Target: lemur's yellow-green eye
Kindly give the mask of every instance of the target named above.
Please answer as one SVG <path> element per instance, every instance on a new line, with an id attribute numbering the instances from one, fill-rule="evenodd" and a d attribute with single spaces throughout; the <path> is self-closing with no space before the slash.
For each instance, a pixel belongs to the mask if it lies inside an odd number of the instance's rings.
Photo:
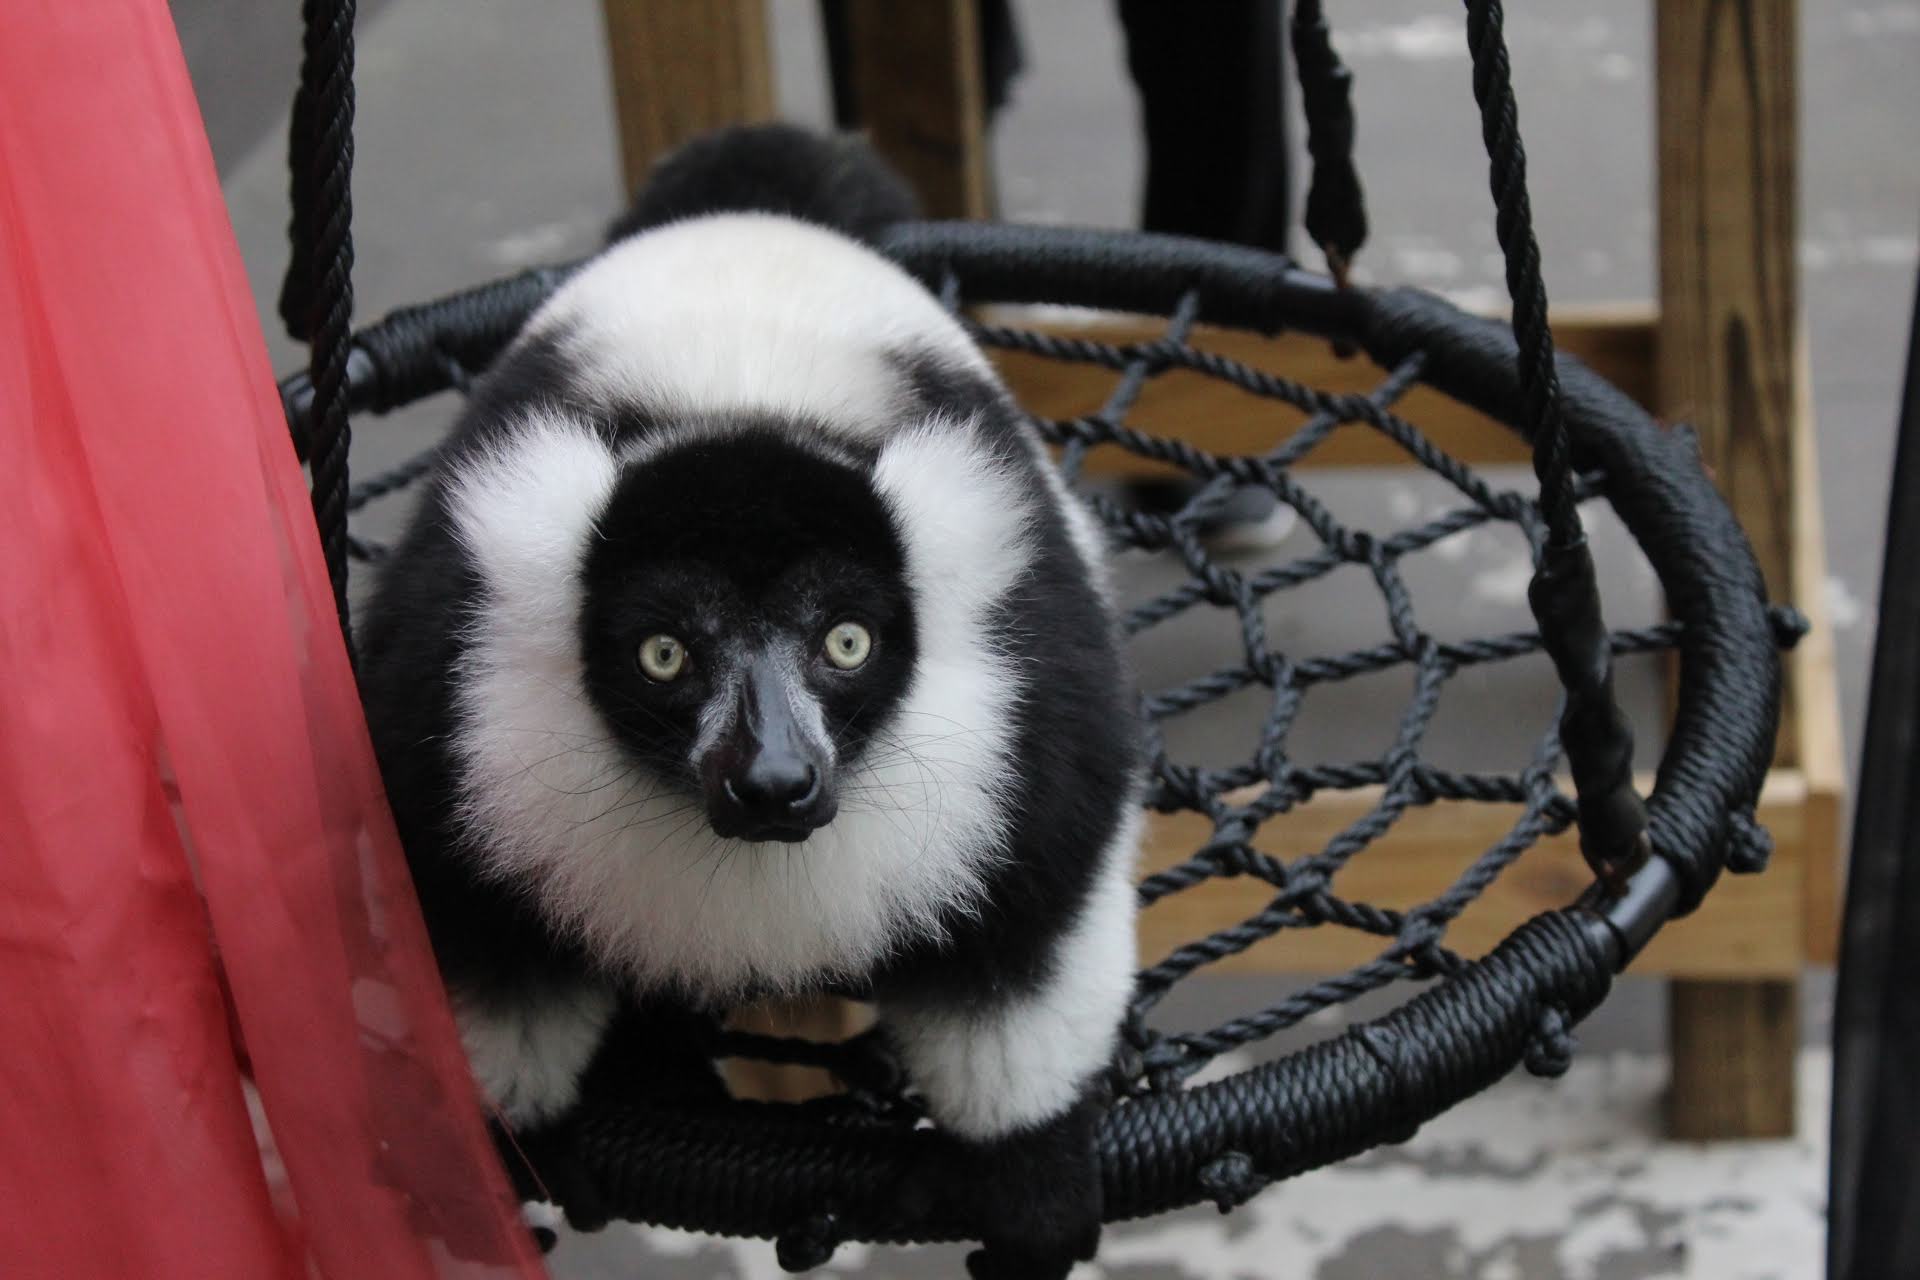
<path id="1" fill-rule="evenodd" d="M 872 642 L 869 632 L 858 623 L 847 621 L 836 625 L 828 634 L 825 646 L 826 656 L 831 663 L 840 669 L 851 670 L 859 667 L 866 661 L 871 649 Z"/>
<path id="2" fill-rule="evenodd" d="M 642 643 L 639 652 L 639 664 L 645 676 L 657 682 L 668 682 L 677 678 L 684 668 L 686 660 L 685 646 L 675 637 L 663 633 L 647 637 Z"/>

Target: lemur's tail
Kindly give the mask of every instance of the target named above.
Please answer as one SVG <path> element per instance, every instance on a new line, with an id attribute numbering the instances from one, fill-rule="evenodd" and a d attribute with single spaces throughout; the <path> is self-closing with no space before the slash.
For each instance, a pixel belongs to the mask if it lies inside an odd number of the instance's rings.
<path id="1" fill-rule="evenodd" d="M 832 228 L 869 244 L 891 223 L 917 216 L 917 203 L 908 185 L 863 141 L 851 135 L 824 135 L 791 125 L 765 124 L 728 128 L 697 138 L 664 157 L 642 184 L 630 209 L 608 231 L 612 241 L 670 222 L 709 213 L 761 211 L 783 214 Z"/>

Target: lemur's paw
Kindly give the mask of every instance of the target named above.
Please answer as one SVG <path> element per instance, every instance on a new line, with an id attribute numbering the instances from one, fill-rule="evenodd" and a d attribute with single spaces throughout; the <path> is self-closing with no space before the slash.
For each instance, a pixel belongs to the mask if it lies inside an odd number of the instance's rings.
<path id="1" fill-rule="evenodd" d="M 972 1280 L 1063 1280 L 1075 1262 L 1093 1259 L 1102 1233 L 1098 1184 L 1090 1176 L 1085 1187 L 1052 1186 L 1041 1198 L 1044 1203 L 1029 1202 L 1031 1212 L 1012 1210 L 999 1215 L 992 1230 L 983 1237 L 983 1248 L 972 1252 L 966 1262 Z M 1070 1197 L 1061 1193 L 1078 1192 Z"/>
<path id="2" fill-rule="evenodd" d="M 968 1255 L 965 1262 L 971 1280 L 1065 1280 L 1075 1262 L 1091 1260 L 1095 1254 L 1101 1230 L 1095 1223 L 1077 1242 L 1056 1240 L 1011 1242 L 1000 1238 Z"/>
<path id="3" fill-rule="evenodd" d="M 973 1148 L 974 1179 L 985 1210 L 983 1248 L 969 1255 L 966 1266 L 974 1280 L 1062 1280 L 1075 1262 L 1093 1259 L 1100 1237 L 1103 1205 L 1093 1133 L 1100 1109 L 1090 1098 L 1043 1127 Z"/>

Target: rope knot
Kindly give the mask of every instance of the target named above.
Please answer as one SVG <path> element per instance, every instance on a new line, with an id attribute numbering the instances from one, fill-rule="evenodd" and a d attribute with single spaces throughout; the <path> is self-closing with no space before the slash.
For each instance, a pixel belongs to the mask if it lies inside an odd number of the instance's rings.
<path id="1" fill-rule="evenodd" d="M 1728 869 L 1739 874 L 1756 873 L 1767 869 L 1774 846 L 1771 833 L 1748 813 L 1734 813 L 1731 820 L 1729 845 L 1726 862 Z"/>
<path id="2" fill-rule="evenodd" d="M 1198 1173 L 1196 1181 L 1222 1214 L 1228 1213 L 1257 1194 L 1270 1180 L 1260 1174 L 1250 1155 L 1237 1151 L 1228 1151 L 1206 1164 Z"/>
<path id="3" fill-rule="evenodd" d="M 1570 1065 L 1576 1046 L 1569 1019 L 1562 1007 L 1550 1005 L 1542 1010 L 1534 1036 L 1528 1043 L 1523 1061 L 1530 1074 L 1543 1078 L 1556 1078 L 1564 1074 Z"/>
<path id="4" fill-rule="evenodd" d="M 1141 1054 L 1140 1060 L 1148 1087 L 1151 1091 L 1164 1092 L 1177 1089 L 1182 1081 L 1198 1064 L 1193 1062 L 1194 1054 L 1187 1046 L 1170 1038 L 1162 1037 Z"/>
<path id="5" fill-rule="evenodd" d="M 837 1220 L 832 1213 L 822 1212 L 810 1216 L 778 1237 L 776 1244 L 776 1260 L 783 1270 L 792 1273 L 800 1273 L 822 1266 L 831 1259 L 838 1243 Z"/>

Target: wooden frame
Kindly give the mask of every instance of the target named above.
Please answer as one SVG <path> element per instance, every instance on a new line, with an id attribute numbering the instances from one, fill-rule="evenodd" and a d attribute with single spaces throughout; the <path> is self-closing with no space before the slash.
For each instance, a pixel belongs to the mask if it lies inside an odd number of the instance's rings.
<path id="1" fill-rule="evenodd" d="M 1794 254 L 1797 0 L 1655 0 L 1661 290 L 1658 305 L 1555 310 L 1558 342 L 1648 407 L 1698 426 L 1705 456 L 1755 546 L 1773 596 L 1798 604 L 1813 629 L 1791 657 L 1779 752 L 1759 808 L 1777 843 L 1772 867 L 1764 877 L 1727 877 L 1696 914 L 1663 929 L 1633 969 L 1671 978 L 1670 1027 L 1674 1073 L 1668 1124 L 1677 1137 L 1714 1138 L 1787 1134 L 1792 1129 L 1796 978 L 1807 964 L 1833 964 L 1837 951 L 1844 760 L 1825 586 L 1817 462 Z M 911 178 L 935 216 L 980 216 L 989 200 L 972 0 L 848 0 L 853 75 L 876 145 Z M 767 117 L 772 108 L 762 0 L 604 0 L 627 174 L 635 179 L 661 150 L 718 123 Z M 1387 906 L 1422 901 L 1504 832 L 1513 810 L 1443 805 L 1405 814 L 1389 837 L 1395 856 L 1364 855 L 1342 873 L 1341 891 Z M 1270 442 L 1287 425 L 1283 405 L 1250 412 L 1250 401 L 1220 384 L 1174 372 L 1149 384 L 1133 416 L 1219 451 Z M 1568 838 L 1527 856 L 1449 931 L 1449 944 L 1475 955 L 1528 915 L 1572 900 L 1587 876 Z M 1308 339 L 1200 330 L 1197 344 L 1329 390 L 1369 391 L 1379 372 Z M 1142 953 L 1149 958 L 1249 915 L 1266 896 L 1263 884 L 1218 881 L 1175 896 L 1142 915 Z M 1438 445 L 1471 464 L 1526 463 L 1528 454 L 1512 431 L 1430 391 L 1414 391 L 1403 408 Z M 995 357 L 1022 400 L 1047 416 L 1072 417 L 1100 407 L 1113 373 L 998 352 Z M 1378 939 L 1323 929 L 1292 934 L 1215 967 L 1229 973 L 1311 973 L 1344 969 L 1378 950 Z M 1262 832 L 1296 850 L 1315 847 L 1373 805 L 1371 794 L 1325 793 Z M 1381 466 L 1408 462 L 1399 447 L 1369 431 L 1342 431 L 1304 465 Z M 832 1003 L 760 1015 L 757 1025 L 832 1037 L 864 1026 L 865 1012 Z M 1122 343 L 1158 337 L 1159 323 L 1110 318 L 1074 323 L 1022 312 L 1019 325 Z M 1205 837 L 1199 817 L 1154 818 L 1145 859 L 1155 868 L 1187 856 Z M 734 1072 L 736 1082 L 764 1096 L 799 1097 L 823 1083 L 762 1069 Z M 1104 449 L 1090 465 L 1119 472 L 1153 466 Z"/>
<path id="2" fill-rule="evenodd" d="M 1257 401 L 1233 386 L 1203 375 L 1174 369 L 1147 382 L 1128 419 L 1142 428 L 1175 434 L 1211 452 L 1260 452 L 1306 416 L 1276 401 Z M 1652 402 L 1657 312 L 1645 303 L 1568 309 L 1554 316 L 1555 335 L 1561 349 L 1582 359 L 1642 404 Z M 1385 375 L 1367 359 L 1337 354 L 1329 343 L 1299 333 L 1267 337 L 1246 331 L 1198 325 L 1189 340 L 1195 346 L 1327 392 L 1362 395 L 1373 390 Z M 1512 429 L 1426 386 L 1415 386 L 1395 408 L 1436 445 L 1469 464 L 1530 464 L 1530 449 Z M 1021 404 L 1043 417 L 1067 419 L 1098 411 L 1117 377 L 1105 365 L 1065 363 L 1012 350 L 989 353 Z M 1021 308 L 984 307 L 980 318 L 1036 331 L 1121 345 L 1153 341 L 1163 334 L 1165 320 L 1097 316 L 1075 322 L 1023 313 Z M 1338 432 L 1298 464 L 1305 467 L 1405 466 L 1412 462 L 1404 449 L 1378 432 L 1362 429 Z M 1151 474 L 1162 469 L 1156 462 L 1107 449 L 1089 457 L 1089 470 L 1105 475 Z"/>
<path id="3" fill-rule="evenodd" d="M 1797 928 L 1808 850 L 1805 828 L 1806 785 L 1803 776 L 1787 770 L 1768 780 L 1758 814 L 1775 835 L 1775 857 L 1767 875 L 1725 879 L 1699 913 L 1662 929 L 1636 963 L 1635 971 L 1698 979 L 1785 978 L 1798 974 L 1805 954 Z M 1361 852 L 1334 880 L 1341 898 L 1402 910 L 1435 899 L 1477 854 L 1502 839 L 1522 813 L 1520 805 L 1442 803 L 1408 810 L 1380 842 L 1381 850 Z M 1529 917 L 1569 905 L 1592 881 L 1572 832 L 1544 840 L 1506 871 L 1447 931 L 1446 946 L 1470 959 L 1484 955 Z M 1140 933 L 1143 963 L 1156 961 L 1185 943 L 1251 915 L 1274 893 L 1259 880 L 1214 879 L 1163 900 L 1144 911 Z M 1386 943 L 1379 936 L 1326 926 L 1292 932 L 1206 969 L 1219 974 L 1321 974 L 1344 971 L 1377 956 Z M 1319 794 L 1298 810 L 1270 821 L 1262 830 L 1258 846 L 1288 860 L 1316 850 L 1375 807 L 1381 792 L 1371 789 Z M 1143 860 L 1150 871 L 1182 862 L 1206 842 L 1211 829 L 1203 815 L 1187 813 L 1151 818 Z M 1755 928 L 1755 922 L 1780 924 L 1779 929 Z"/>

